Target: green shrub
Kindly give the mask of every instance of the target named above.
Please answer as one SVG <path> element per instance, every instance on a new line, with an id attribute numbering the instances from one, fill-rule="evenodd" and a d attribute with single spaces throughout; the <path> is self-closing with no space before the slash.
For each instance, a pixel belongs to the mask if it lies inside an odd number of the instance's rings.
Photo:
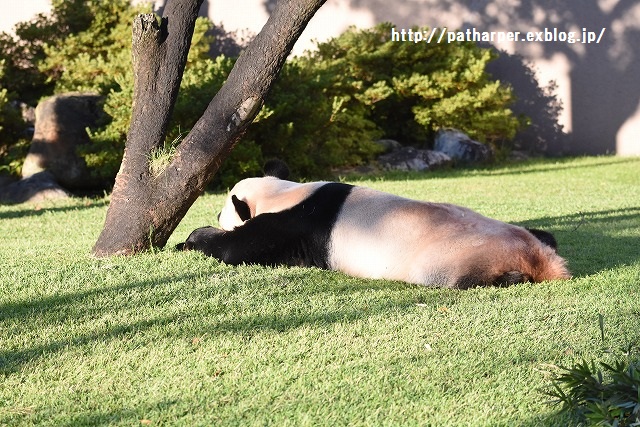
<path id="1" fill-rule="evenodd" d="M 53 85 L 47 83 L 47 76 L 38 69 L 39 62 L 45 57 L 44 46 L 46 42 L 54 42 L 65 36 L 77 26 L 82 26 L 87 22 L 82 16 L 83 8 L 79 7 L 79 1 L 53 0 L 51 16 L 38 15 L 34 20 L 17 24 L 14 29 L 15 35 L 0 32 L 0 171 L 19 175 L 29 144 L 24 135 L 26 125 L 23 120 L 19 109 L 12 105 L 12 101 L 22 101 L 34 106 L 41 96 L 51 93 Z"/>
<path id="2" fill-rule="evenodd" d="M 396 139 L 405 144 L 431 145 L 436 131 L 441 128 L 453 127 L 461 130 L 479 141 L 495 144 L 512 139 L 522 123 L 509 108 L 515 99 L 511 88 L 498 81 L 493 81 L 485 70 L 487 63 L 495 57 L 491 50 L 479 48 L 476 44 L 469 42 L 445 43 L 401 43 L 392 41 L 390 35 L 393 25 L 388 22 L 366 30 L 349 29 L 339 37 L 318 45 L 318 51 L 309 55 L 306 60 L 334 76 L 333 80 L 327 88 L 328 92 L 348 97 L 351 104 L 358 104 L 369 112 L 368 118 L 377 124 L 383 130 L 385 137 Z"/>
<path id="3" fill-rule="evenodd" d="M 0 34 L 0 87 L 6 90 L 4 97 L 11 96 L 34 107 L 42 97 L 56 92 L 90 89 L 104 93 L 122 73 L 122 68 L 130 68 L 130 61 L 123 49 L 130 39 L 130 32 L 125 34 L 127 26 L 136 12 L 149 9 L 132 8 L 127 0 L 108 2 L 97 0 L 53 0 L 50 15 L 39 14 L 34 20 L 17 24 L 15 28 L 15 36 L 5 33 Z M 16 109 L 0 108 L 0 120 L 5 128 L 0 135 L 0 168 L 18 174 L 30 143 L 23 138 L 24 124 Z M 12 124 L 10 133 L 7 124 Z"/>
<path id="4" fill-rule="evenodd" d="M 383 135 L 409 143 L 429 141 L 439 127 L 457 127 L 480 140 L 493 143 L 512 137 L 520 123 L 507 108 L 513 97 L 509 88 L 490 80 L 483 68 L 492 57 L 490 51 L 477 48 L 474 44 L 417 45 L 389 41 L 390 25 L 384 24 L 369 30 L 349 30 L 341 36 L 319 45 L 318 51 L 288 61 L 254 123 L 223 165 L 216 178 L 216 185 L 230 186 L 239 179 L 260 173 L 260 167 L 266 159 L 276 157 L 286 160 L 295 176 L 310 178 L 326 177 L 332 168 L 361 164 L 371 159 L 379 151 L 373 141 Z M 118 55 L 103 55 L 94 60 L 79 60 L 80 55 L 65 49 L 76 69 L 86 66 L 90 74 L 110 76 L 112 80 L 94 79 L 93 90 L 109 89 L 104 108 L 111 121 L 92 135 L 93 144 L 84 148 L 82 154 L 99 177 L 112 179 L 118 170 L 127 133 L 133 93 L 133 76 L 126 59 L 130 54 L 130 46 L 120 46 Z M 199 19 L 167 141 L 167 145 L 189 131 L 223 83 L 235 61 L 221 56 L 212 61 L 207 55 L 209 21 Z M 62 74 L 59 88 L 79 87 L 81 81 L 73 84 Z M 115 25 L 113 32 L 123 34 L 125 26 Z M 113 64 L 103 64 L 101 58 L 109 58 Z M 90 27 L 87 31 L 91 33 L 101 30 Z M 65 63 L 63 55 L 56 63 Z M 130 31 L 128 16 L 126 32 Z"/>
<path id="5" fill-rule="evenodd" d="M 605 352 L 616 357 L 612 363 L 599 362 L 599 367 L 592 361 L 582 360 L 570 368 L 559 366 L 560 373 L 553 377 L 550 390 L 545 393 L 553 398 L 552 403 L 562 405 L 561 410 L 565 412 L 569 412 L 587 421 L 588 425 L 620 427 L 629 427 L 640 426 L 640 361 L 639 354 L 634 351 L 634 347 L 630 345 L 620 356 L 608 350 Z M 602 344 L 605 344 L 604 316 L 599 313 L 599 322 Z"/>
<path id="6" fill-rule="evenodd" d="M 312 67 L 300 65 L 300 61 L 293 60 L 287 64 L 261 112 L 243 140 L 234 149 L 216 177 L 216 185 L 232 186 L 238 179 L 259 174 L 264 160 L 271 157 L 280 157 L 289 162 L 291 168 L 298 176 L 317 177 L 326 175 L 330 167 L 359 163 L 369 159 L 377 148 L 372 141 L 382 134 L 373 123 L 364 117 L 364 108 L 346 109 L 338 96 L 327 97 L 325 93 L 328 75 L 319 76 Z M 119 46 L 117 55 L 109 55 L 101 46 L 109 46 L 108 41 L 90 50 L 96 55 L 91 57 L 80 49 L 84 44 L 77 41 L 92 38 L 91 34 L 105 32 L 91 25 L 84 33 L 73 36 L 71 45 L 59 50 L 47 48 L 51 64 L 58 64 L 59 73 L 56 91 L 84 89 L 106 93 L 104 107 L 108 121 L 91 134 L 92 144 L 81 148 L 80 153 L 98 178 L 113 179 L 120 165 L 129 124 L 133 94 L 133 76 L 129 61 L 130 45 Z M 198 19 L 193 41 L 166 142 L 168 146 L 190 130 L 224 82 L 234 63 L 233 59 L 220 56 L 213 60 L 208 55 L 210 21 Z M 113 25 L 112 35 L 101 37 L 105 40 L 122 38 L 124 32 L 130 32 L 130 17 L 125 17 L 126 28 L 121 25 Z M 95 19 L 101 26 L 105 19 Z"/>
<path id="7" fill-rule="evenodd" d="M 105 95 L 104 108 L 106 114 L 98 130 L 90 133 L 92 144 L 78 148 L 78 154 L 82 156 L 95 178 L 108 182 L 113 180 L 120 166 L 129 125 L 133 96 L 133 74 L 131 64 L 131 28 L 134 17 L 139 13 L 151 13 L 150 4 L 133 7 L 128 0 L 116 0 L 112 2 L 105 2 L 97 0 L 84 0 L 83 5 L 89 9 L 92 18 L 86 28 L 67 36 L 64 43 L 50 44 L 44 46 L 45 57 L 39 69 L 55 82 L 55 92 L 82 91 L 96 92 Z"/>
<path id="8" fill-rule="evenodd" d="M 327 91 L 331 76 L 304 60 L 294 59 L 287 63 L 259 115 L 247 134 L 244 142 L 260 148 L 261 160 L 274 157 L 286 160 L 294 175 L 310 178 L 326 176 L 332 167 L 337 167 L 358 164 L 370 159 L 379 149 L 372 141 L 381 136 L 381 132 L 373 122 L 367 118 L 365 110 L 358 105 L 348 106 L 348 98 L 341 94 L 328 95 Z"/>
<path id="9" fill-rule="evenodd" d="M 67 36 L 64 43 L 44 45 L 45 60 L 41 61 L 39 68 L 55 85 L 54 91 L 58 93 L 78 90 L 95 92 L 105 95 L 103 107 L 106 114 L 98 129 L 90 132 L 92 144 L 80 147 L 79 152 L 96 178 L 106 181 L 113 181 L 121 162 L 129 126 L 133 99 L 134 78 L 131 63 L 131 28 L 134 17 L 140 13 L 151 13 L 150 5 L 131 6 L 129 0 L 118 0 L 111 2 L 95 0 L 86 1 L 82 2 L 89 10 L 92 18 L 86 28 Z M 229 72 L 232 61 L 222 57 L 214 61 L 207 56 L 211 40 L 206 34 L 211 28 L 210 22 L 203 18 L 198 18 L 179 98 L 174 110 L 174 117 L 165 143 L 170 146 L 184 131 L 188 131 L 203 112 L 211 98 L 219 88 Z"/>
<path id="10" fill-rule="evenodd" d="M 26 153 L 24 149 L 24 141 L 22 137 L 25 126 L 21 113 L 15 106 L 11 105 L 12 97 L 8 90 L 3 86 L 4 60 L 0 60 L 0 171 L 7 172 L 15 175 L 19 174 L 19 167 L 23 163 L 20 161 L 16 162 L 16 158 L 21 159 Z"/>
<path id="11" fill-rule="evenodd" d="M 563 372 L 555 377 L 552 384 L 553 389 L 547 393 L 554 398 L 554 402 L 562 405 L 562 410 L 571 412 L 585 419 L 590 425 L 623 427 L 640 425 L 640 359 L 633 359 L 629 350 L 626 357 L 617 360 L 609 364 L 600 361 L 599 368 L 594 361 L 589 362 L 585 361 L 579 362 L 570 368 L 560 367 Z"/>
<path id="12" fill-rule="evenodd" d="M 46 45 L 64 45 L 68 36 L 84 31 L 89 27 L 94 18 L 97 9 L 103 3 L 109 3 L 98 0 L 52 0 L 50 15 L 40 14 L 30 21 L 18 23 L 14 28 L 15 36 L 5 33 L 0 34 L 0 61 L 5 61 L 2 67 L 4 71 L 3 86 L 18 97 L 22 101 L 34 106 L 42 96 L 51 95 L 55 83 L 53 78 L 56 74 L 56 66 L 51 70 L 53 74 L 43 71 L 40 67 L 47 58 Z"/>
<path id="13" fill-rule="evenodd" d="M 413 44 L 390 41 L 391 25 L 387 23 L 365 30 L 350 29 L 338 37 L 319 44 L 317 50 L 288 62 L 258 118 L 247 136 L 248 143 L 257 145 L 263 157 L 278 157 L 287 161 L 295 175 L 309 177 L 324 176 L 331 168 L 361 164 L 371 159 L 378 149 L 372 141 L 382 136 L 395 139 L 405 144 L 431 146 L 437 130 L 444 127 L 458 128 L 478 140 L 502 149 L 512 139 L 523 121 L 515 117 L 509 107 L 515 99 L 510 87 L 492 80 L 485 70 L 486 65 L 495 55 L 491 50 L 478 48 L 474 43 Z"/>
<path id="14" fill-rule="evenodd" d="M 146 3 L 132 8 L 129 0 L 114 0 L 106 2 L 99 0 L 85 0 L 83 4 L 91 18 L 89 25 L 81 30 L 68 34 L 62 43 L 48 43 L 44 45 L 45 59 L 39 64 L 39 68 L 47 77 L 49 82 L 55 82 L 55 93 L 74 91 L 93 91 L 104 94 L 113 89 L 117 90 L 120 86 L 116 80 L 121 76 L 131 73 L 131 26 L 134 18 L 138 13 L 151 13 L 151 5 Z"/>
<path id="15" fill-rule="evenodd" d="M 246 147 L 242 154 L 246 159 L 246 150 L 262 155 L 252 159 L 252 167 L 245 168 L 254 174 L 259 172 L 258 166 L 264 158 L 277 157 L 286 160 L 295 175 L 311 178 L 326 176 L 331 168 L 356 165 L 370 160 L 379 148 L 372 142 L 379 137 L 394 138 L 405 144 L 431 146 L 437 130 L 444 127 L 456 127 L 477 140 L 488 143 L 499 149 L 506 147 L 524 121 L 514 116 L 509 107 L 515 100 L 511 88 L 491 79 L 485 70 L 486 65 L 495 55 L 491 50 L 478 48 L 474 43 L 429 44 L 399 43 L 390 40 L 391 24 L 382 24 L 370 29 L 358 30 L 352 27 L 340 36 L 319 44 L 316 51 L 288 61 L 256 121 L 242 144 Z M 223 185 L 238 178 L 237 174 L 225 172 L 227 165 L 234 165 L 237 147 L 221 172 Z"/>
<path id="16" fill-rule="evenodd" d="M 104 108 L 106 114 L 98 129 L 91 133 L 92 144 L 81 148 L 79 152 L 97 178 L 113 180 L 121 161 L 129 125 L 133 96 L 133 74 L 131 64 L 131 25 L 136 14 L 152 12 L 150 5 L 131 6 L 130 0 L 116 0 L 109 2 L 98 0 L 53 0 L 51 17 L 39 15 L 35 20 L 17 25 L 15 38 L 5 34 L 0 35 L 0 44 L 7 59 L 0 68 L 5 71 L 6 79 L 0 78 L 0 83 L 13 82 L 8 91 L 18 93 L 21 98 L 35 103 L 40 96 L 71 91 L 91 91 L 105 95 Z M 168 144 L 185 130 L 189 130 L 225 79 L 233 62 L 221 57 L 214 61 L 207 56 L 212 39 L 205 34 L 212 28 L 210 22 L 202 18 L 198 20 L 181 89 L 181 96 L 176 106 L 172 126 L 167 138 Z M 7 165 L 8 161 L 3 158 L 2 163 Z"/>

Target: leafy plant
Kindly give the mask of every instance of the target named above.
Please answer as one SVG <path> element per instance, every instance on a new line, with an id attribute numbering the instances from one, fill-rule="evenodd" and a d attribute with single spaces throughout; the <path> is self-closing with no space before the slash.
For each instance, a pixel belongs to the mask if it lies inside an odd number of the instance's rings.
<path id="1" fill-rule="evenodd" d="M 84 0 L 83 5 L 91 19 L 86 27 L 68 34 L 64 39 L 64 43 L 46 43 L 43 48 L 45 59 L 38 64 L 40 69 L 47 77 L 49 82 L 55 82 L 55 92 L 82 91 L 92 91 L 105 94 L 111 89 L 119 90 L 117 78 L 131 72 L 131 24 L 137 13 L 151 13 L 151 4 L 143 4 L 133 7 L 128 0 L 116 0 L 108 2 L 97 0 Z"/>
<path id="2" fill-rule="evenodd" d="M 552 379 L 552 389 L 545 392 L 553 398 L 553 403 L 562 405 L 562 411 L 573 413 L 583 418 L 590 424 L 600 426 L 629 427 L 640 426 L 640 359 L 637 354 L 635 356 L 631 347 L 611 363 L 599 362 L 582 360 L 571 367 L 558 366 L 561 372 Z M 599 323 L 603 344 L 605 339 L 604 334 L 604 317 L 599 314 Z"/>
<path id="3" fill-rule="evenodd" d="M 262 158 L 277 157 L 287 161 L 294 175 L 315 178 L 326 176 L 331 168 L 359 164 L 371 159 L 379 149 L 373 141 L 382 135 L 381 130 L 368 118 L 365 110 L 360 104 L 349 105 L 349 97 L 343 93 L 330 93 L 333 76 L 307 60 L 296 58 L 286 64 L 255 122 L 249 130 L 242 144 L 250 144 L 258 148 Z"/>
<path id="4" fill-rule="evenodd" d="M 17 24 L 15 28 L 15 36 L 5 33 L 0 34 L 0 88 L 5 89 L 4 96 L 34 105 L 43 97 L 56 92 L 88 90 L 104 94 L 120 87 L 118 83 L 126 81 L 122 77 L 131 66 L 126 45 L 130 39 L 130 23 L 135 13 L 150 11 L 149 6 L 132 7 L 127 0 L 116 0 L 112 2 L 104 2 L 100 0 L 53 0 L 51 15 L 40 14 L 33 20 Z M 19 173 L 29 144 L 21 135 L 24 130 L 24 124 L 16 108 L 0 108 L 0 122 L 4 122 L 5 134 L 0 135 L 0 165 L 13 174 Z"/>
<path id="5" fill-rule="evenodd" d="M 103 4 L 112 3 L 98 0 L 52 0 L 50 14 L 40 14 L 30 21 L 18 23 L 14 28 L 15 36 L 7 33 L 0 33 L 0 60 L 4 60 L 2 67 L 4 71 L 4 77 L 0 79 L 9 92 L 18 95 L 20 100 L 34 106 L 41 97 L 52 93 L 55 82 L 51 74 L 40 68 L 47 57 L 47 46 L 64 45 L 61 41 L 65 39 L 70 35 L 84 31 L 91 25 L 97 10 Z M 57 73 L 57 66 L 48 71 Z M 121 4 L 123 0 L 119 0 L 113 3 Z"/>
<path id="6" fill-rule="evenodd" d="M 125 0 L 105 6 L 87 30 L 71 37 L 71 46 L 47 49 L 50 60 L 47 64 L 57 64 L 61 71 L 55 91 L 64 91 L 81 89 L 105 94 L 104 109 L 105 117 L 98 129 L 90 132 L 92 143 L 78 148 L 78 152 L 83 158 L 95 177 L 101 180 L 112 181 L 118 171 L 124 151 L 133 101 L 134 78 L 130 61 L 131 55 L 130 37 L 132 20 L 135 14 L 149 10 L 133 7 Z M 193 39 L 181 85 L 180 95 L 175 106 L 173 118 L 164 145 L 169 145 L 181 135 L 183 129 L 190 129 L 224 81 L 234 61 L 221 55 L 214 60 L 208 57 L 208 49 L 211 39 L 207 34 L 212 25 L 206 18 L 199 18 L 196 23 Z M 94 48 L 84 51 L 84 40 L 96 38 Z"/>
<path id="7" fill-rule="evenodd" d="M 486 71 L 486 65 L 497 56 L 492 50 L 480 48 L 472 42 L 450 43 L 396 43 L 389 38 L 393 24 L 385 23 L 366 30 L 351 28 L 340 36 L 318 45 L 318 51 L 307 56 L 306 61 L 333 76 L 331 83 L 326 86 L 329 94 L 342 96 L 352 108 L 358 104 L 368 112 L 367 117 L 383 130 L 385 137 L 397 139 L 403 143 L 430 145 L 437 129 L 449 127 L 458 128 L 477 140 L 495 145 L 512 139 L 524 121 L 514 116 L 509 106 L 516 100 L 510 87 L 491 78 Z"/>
<path id="8" fill-rule="evenodd" d="M 0 169 L 15 173 L 17 172 L 15 162 L 16 154 L 20 157 L 24 157 L 24 144 L 22 143 L 22 133 L 24 129 L 24 123 L 19 109 L 12 105 L 13 95 L 3 86 L 4 60 L 0 60 L 0 164 L 4 164 Z M 18 141 L 14 143 L 11 142 Z"/>
<path id="9" fill-rule="evenodd" d="M 112 181 L 117 172 L 123 155 L 133 99 L 133 74 L 131 64 L 131 26 L 135 14 L 152 12 L 149 3 L 132 6 L 129 0 L 102 1 L 98 0 L 53 0 L 51 16 L 39 15 L 33 21 L 17 24 L 15 37 L 0 33 L 0 88 L 7 88 L 3 96 L 15 94 L 19 99 L 35 104 L 41 96 L 70 91 L 88 91 L 105 95 L 104 108 L 106 114 L 96 130 L 90 131 L 91 143 L 77 149 L 95 177 L 102 181 Z M 179 99 L 174 111 L 174 117 L 167 139 L 169 143 L 181 133 L 180 129 L 190 129 L 221 85 L 233 64 L 232 60 L 222 57 L 212 60 L 208 54 L 212 39 L 208 34 L 213 24 L 201 17 L 197 22 Z M 23 145 L 15 142 L 16 138 L 7 139 L 12 147 L 0 149 L 0 161 L 14 172 L 16 156 L 24 158 Z M 0 114 L 0 121 L 8 119 L 4 109 Z M 3 151 L 11 154 L 2 156 Z"/>

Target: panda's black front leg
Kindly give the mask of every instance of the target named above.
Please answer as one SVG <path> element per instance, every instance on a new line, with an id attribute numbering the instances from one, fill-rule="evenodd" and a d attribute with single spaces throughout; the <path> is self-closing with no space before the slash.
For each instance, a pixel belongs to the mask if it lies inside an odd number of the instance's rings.
<path id="1" fill-rule="evenodd" d="M 214 257 L 222 260 L 224 257 L 226 242 L 224 237 L 225 231 L 211 226 L 207 226 L 196 229 L 192 232 L 184 243 L 181 243 L 175 247 L 179 250 L 195 250 L 203 252 L 205 255 Z"/>
<path id="2" fill-rule="evenodd" d="M 177 247 L 182 250 L 197 250 L 231 265 L 248 264 L 256 264 L 268 266 L 289 265 L 310 265 L 300 256 L 302 243 L 294 227 L 281 223 L 279 214 L 263 214 L 246 222 L 241 226 L 229 231 L 225 231 L 211 226 L 199 228 L 193 231 L 184 243 Z"/>
<path id="3" fill-rule="evenodd" d="M 196 250 L 230 265 L 238 265 L 244 263 L 260 263 L 255 261 L 255 254 L 249 249 L 256 246 L 252 242 L 247 240 L 246 233 L 238 233 L 238 230 L 226 231 L 211 226 L 207 226 L 196 229 L 192 232 L 184 243 L 177 246 L 178 250 Z"/>

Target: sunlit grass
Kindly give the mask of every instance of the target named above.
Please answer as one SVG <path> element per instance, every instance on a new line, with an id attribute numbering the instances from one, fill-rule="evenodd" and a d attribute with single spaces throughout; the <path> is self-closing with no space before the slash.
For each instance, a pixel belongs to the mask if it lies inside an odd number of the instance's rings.
<path id="1" fill-rule="evenodd" d="M 288 268 L 230 267 L 196 253 L 175 252 L 172 247 L 197 227 L 214 223 L 224 197 L 213 193 L 200 198 L 172 236 L 167 249 L 125 258 L 94 259 L 89 252 L 103 225 L 106 201 L 85 199 L 56 205 L 0 207 L 0 425 L 239 425 L 517 425 L 522 426 L 571 425 L 573 421 L 557 413 L 540 390 L 548 384 L 545 366 L 600 356 L 604 350 L 597 316 L 603 315 L 608 348 L 623 348 L 640 340 L 640 160 L 602 157 L 555 161 L 537 161 L 509 167 L 389 176 L 357 183 L 416 198 L 462 204 L 499 219 L 553 231 L 575 277 L 570 281 L 457 291 L 427 288 L 394 282 L 362 280 L 315 269 Z"/>

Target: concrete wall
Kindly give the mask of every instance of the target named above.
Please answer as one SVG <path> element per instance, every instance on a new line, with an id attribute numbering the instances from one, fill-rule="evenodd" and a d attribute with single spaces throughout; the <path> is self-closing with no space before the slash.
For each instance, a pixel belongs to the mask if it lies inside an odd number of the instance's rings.
<path id="1" fill-rule="evenodd" d="M 2 13 L 0 13 L 0 32 L 10 32 L 15 24 L 16 23 L 26 21 L 32 18 L 38 13 L 48 12 L 50 8 L 50 0 L 23 0 L 19 2 L 15 2 L 7 0 L 3 0 L 0 4 L 2 9 Z"/>
<path id="2" fill-rule="evenodd" d="M 552 152 L 575 154 L 601 154 L 640 155 L 640 2 L 636 0 L 601 0 L 574 2 L 566 0 L 458 0 L 328 0 L 313 19 L 294 49 L 295 54 L 313 47 L 312 39 L 322 40 L 340 33 L 350 25 L 366 27 L 385 21 L 394 23 L 398 29 L 423 26 L 490 33 L 497 33 L 520 32 L 522 38 L 528 32 L 556 32 L 555 41 L 506 41 L 492 43 L 508 53 L 491 71 L 502 80 L 510 81 L 522 99 L 527 97 L 527 76 L 523 76 L 520 58 L 531 65 L 542 84 L 554 79 L 557 85 L 556 92 L 563 105 L 560 121 L 569 136 L 549 147 Z M 247 29 L 257 33 L 268 17 L 275 0 L 206 0 L 201 13 L 208 14 L 216 24 L 223 24 L 226 30 Z M 30 5 L 40 5 L 43 0 L 23 0 L 20 6 L 9 6 L 0 25 L 6 25 L 7 17 L 21 10 L 20 19 L 24 19 L 24 10 Z M 558 39 L 570 32 L 582 39 L 590 33 L 601 38 L 599 43 L 571 43 Z M 165 1 L 159 0 L 157 4 L 160 8 Z"/>

